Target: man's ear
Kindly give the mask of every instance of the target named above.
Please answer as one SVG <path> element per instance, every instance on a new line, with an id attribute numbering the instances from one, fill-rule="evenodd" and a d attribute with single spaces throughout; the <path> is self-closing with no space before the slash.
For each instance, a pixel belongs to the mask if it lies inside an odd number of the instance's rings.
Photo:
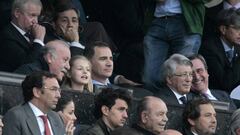
<path id="1" fill-rule="evenodd" d="M 189 118 L 187 119 L 191 126 L 195 126 L 195 121 Z"/>
<path id="2" fill-rule="evenodd" d="M 219 29 L 222 35 L 225 35 L 226 31 L 226 26 L 222 25 L 218 27 L 220 28 Z"/>
<path id="3" fill-rule="evenodd" d="M 172 84 L 171 78 L 168 76 L 167 75 L 166 80 L 167 84 Z"/>
<path id="4" fill-rule="evenodd" d="M 18 7 L 16 10 L 15 8 L 14 15 L 16 18 L 19 18 L 19 16 L 21 13 L 20 9 Z"/>
<path id="5" fill-rule="evenodd" d="M 148 120 L 148 116 L 147 111 L 142 111 L 141 116 L 141 120 L 144 125 Z"/>
<path id="6" fill-rule="evenodd" d="M 51 64 L 53 60 L 52 54 L 48 53 L 44 56 L 46 62 L 49 64 Z"/>
<path id="7" fill-rule="evenodd" d="M 41 93 L 42 95 L 42 91 L 38 89 L 41 89 L 39 88 L 34 87 L 33 90 L 33 96 L 39 98 L 40 96 Z"/>
<path id="8" fill-rule="evenodd" d="M 101 108 L 101 110 L 103 114 L 103 115 L 108 116 L 109 112 L 109 107 L 108 107 L 105 105 L 104 104 Z"/>

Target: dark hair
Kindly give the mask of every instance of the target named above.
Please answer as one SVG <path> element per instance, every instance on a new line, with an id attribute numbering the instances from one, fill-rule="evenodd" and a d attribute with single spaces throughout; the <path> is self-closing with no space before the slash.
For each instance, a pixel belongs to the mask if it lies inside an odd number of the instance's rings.
<path id="1" fill-rule="evenodd" d="M 213 105 L 209 99 L 203 98 L 197 98 L 199 99 L 195 99 L 188 102 L 185 107 L 183 113 L 183 121 L 185 128 L 189 129 L 191 128 L 191 124 L 188 121 L 188 119 L 195 120 L 199 118 L 200 116 L 200 105 L 206 104 L 210 104 Z"/>
<path id="2" fill-rule="evenodd" d="M 111 47 L 106 43 L 101 41 L 93 41 L 95 42 L 91 42 L 85 49 L 84 54 L 89 60 L 94 56 L 95 52 L 94 48 L 97 47 L 105 47 L 110 48 L 111 51 Z"/>
<path id="3" fill-rule="evenodd" d="M 71 96 L 67 94 L 63 94 L 60 99 L 59 99 L 57 104 L 56 107 L 55 111 L 63 111 L 65 109 L 66 105 L 67 105 L 71 102 L 73 102 L 73 100 L 72 96 Z"/>
<path id="4" fill-rule="evenodd" d="M 54 74 L 50 73 L 46 71 L 36 71 L 38 72 L 34 72 L 31 74 L 26 76 L 26 77 L 22 83 L 22 87 L 24 99 L 25 103 L 26 102 L 30 101 L 33 97 L 33 89 L 34 87 L 41 88 L 42 88 L 44 84 L 44 80 L 47 78 L 56 78 L 57 80 L 57 76 Z"/>
<path id="5" fill-rule="evenodd" d="M 240 27 L 240 9 L 232 8 L 228 9 L 221 10 L 218 14 L 217 17 L 218 26 L 225 25 L 223 26 L 228 26 L 233 25 L 239 27 Z"/>
<path id="6" fill-rule="evenodd" d="M 188 56 L 189 60 L 199 59 L 203 64 L 206 70 L 208 69 L 206 61 L 202 55 L 200 54 L 195 54 Z"/>
<path id="7" fill-rule="evenodd" d="M 108 88 L 104 88 L 106 89 L 102 89 L 102 91 L 96 96 L 94 101 L 95 103 L 95 117 L 98 119 L 102 117 L 102 114 L 101 107 L 105 105 L 106 106 L 110 109 L 111 107 L 115 105 L 116 101 L 116 99 L 120 99 L 125 101 L 129 107 L 131 104 L 131 97 L 129 92 L 125 90 L 121 89 L 116 89 Z"/>
<path id="8" fill-rule="evenodd" d="M 74 6 L 72 2 L 61 2 L 59 3 L 55 3 L 55 8 L 53 16 L 53 21 L 56 22 L 59 16 L 59 14 L 65 11 L 70 10 L 74 10 L 76 13 L 78 17 L 79 20 L 80 18 L 80 13 L 78 9 Z"/>

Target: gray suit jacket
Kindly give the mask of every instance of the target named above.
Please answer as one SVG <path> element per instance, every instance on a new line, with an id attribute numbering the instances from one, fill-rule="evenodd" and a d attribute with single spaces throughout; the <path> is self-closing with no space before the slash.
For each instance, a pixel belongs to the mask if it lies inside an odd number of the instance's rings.
<path id="1" fill-rule="evenodd" d="M 40 130 L 38 125 L 37 120 L 33 112 L 28 103 L 27 103 L 20 106 L 17 106 L 9 110 L 5 115 L 3 120 L 4 124 L 3 133 L 5 135 L 41 135 Z M 62 121 L 59 116 L 56 112 L 51 111 L 47 114 L 51 125 L 52 130 L 54 135 L 64 135 L 65 133 L 65 129 Z"/>

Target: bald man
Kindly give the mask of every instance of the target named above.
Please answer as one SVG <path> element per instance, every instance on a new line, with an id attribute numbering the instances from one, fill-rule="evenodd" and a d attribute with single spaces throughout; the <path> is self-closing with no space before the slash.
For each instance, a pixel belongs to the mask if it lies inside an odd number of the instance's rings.
<path id="1" fill-rule="evenodd" d="M 160 132 L 164 131 L 165 126 L 167 121 L 168 121 L 167 114 L 167 110 L 168 112 L 166 105 L 163 100 L 159 99 L 161 98 L 150 96 L 146 96 L 148 97 L 143 98 L 140 102 L 137 109 L 137 114 L 138 120 L 137 118 L 137 123 L 132 126 L 134 129 L 143 134 L 152 135 L 160 134 Z"/>
<path id="2" fill-rule="evenodd" d="M 66 71 L 70 69 L 69 62 L 71 55 L 70 50 L 66 42 L 59 40 L 54 40 L 49 42 L 48 42 L 43 49 L 42 52 L 41 57 L 40 55 L 39 59 L 32 63 L 23 65 L 16 70 L 15 73 L 25 74 L 29 74 L 35 71 L 48 71 L 56 75 L 58 80 L 61 81 L 66 73 L 68 72 Z"/>

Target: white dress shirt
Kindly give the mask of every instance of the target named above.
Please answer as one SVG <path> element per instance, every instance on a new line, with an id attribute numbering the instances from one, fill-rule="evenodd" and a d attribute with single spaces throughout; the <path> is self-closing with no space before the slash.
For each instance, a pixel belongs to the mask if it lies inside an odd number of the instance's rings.
<path id="1" fill-rule="evenodd" d="M 43 113 L 43 112 L 30 102 L 28 102 L 28 103 L 34 114 L 37 120 L 39 128 L 40 128 L 40 131 L 41 135 L 45 135 L 44 130 L 45 130 L 44 127 L 44 123 L 41 117 L 39 116 L 43 115 L 47 115 Z M 51 125 L 48 119 L 48 125 L 50 129 L 51 135 L 54 135 L 52 129 Z"/>

